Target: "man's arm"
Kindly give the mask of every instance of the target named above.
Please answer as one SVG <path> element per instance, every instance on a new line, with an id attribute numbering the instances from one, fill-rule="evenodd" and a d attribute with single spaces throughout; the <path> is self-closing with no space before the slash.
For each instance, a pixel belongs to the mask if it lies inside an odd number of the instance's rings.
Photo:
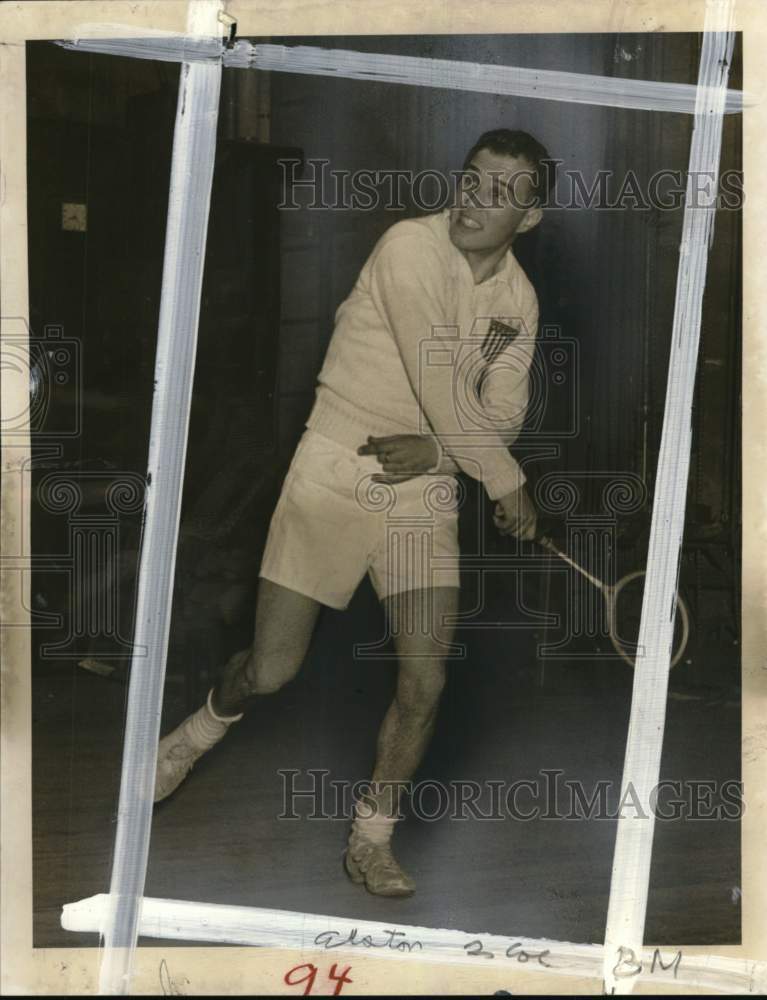
<path id="1" fill-rule="evenodd" d="M 524 422 L 530 395 L 530 383 L 529 372 L 533 359 L 538 322 L 538 310 L 537 301 L 534 296 L 523 317 L 511 321 L 518 330 L 518 334 L 488 366 L 483 375 L 480 394 L 482 410 L 509 446 L 517 439 Z"/>
<path id="2" fill-rule="evenodd" d="M 493 428 L 509 448 L 517 439 L 524 423 L 530 396 L 530 382 L 529 371 L 533 359 L 538 321 L 538 302 L 534 298 L 527 308 L 525 317 L 508 319 L 519 331 L 517 337 L 482 368 L 478 386 L 466 386 L 466 395 L 474 389 L 481 409 L 476 421 L 477 428 Z M 440 449 L 439 464 L 431 472 L 446 472 L 452 469 L 450 457 Z M 473 378 L 478 367 L 466 365 L 465 370 Z M 479 352 L 479 346 L 474 346 L 472 351 Z"/>
<path id="3" fill-rule="evenodd" d="M 533 292 L 522 317 L 509 317 L 504 321 L 518 331 L 514 340 L 499 351 L 485 366 L 473 364 L 462 366 L 467 376 L 474 379 L 478 368 L 481 372 L 480 385 L 466 386 L 465 395 L 474 390 L 481 408 L 481 416 L 474 428 L 491 428 L 496 431 L 508 448 L 514 444 L 524 423 L 530 395 L 529 370 L 533 359 L 538 322 L 538 303 Z M 397 465 L 414 470 L 411 475 L 426 473 L 447 474 L 455 471 L 455 463 L 441 445 L 437 437 L 431 436 L 420 441 L 414 436 L 403 436 L 398 438 L 372 439 L 386 444 Z M 479 343 L 463 342 L 476 355 L 480 349 Z M 397 452 L 392 452 L 391 444 L 395 440 L 400 446 Z M 366 454 L 376 453 L 374 445 L 365 449 Z"/>
<path id="4" fill-rule="evenodd" d="M 425 241 L 414 235 L 398 237 L 383 245 L 374 262 L 371 273 L 371 293 L 396 342 L 412 387 L 436 437 L 451 442 L 447 450 L 468 476 L 481 479 L 490 499 L 498 499 L 517 490 L 525 481 L 524 473 L 509 451 L 503 438 L 491 424 L 482 430 L 480 442 L 475 434 L 466 434 L 465 423 L 458 419 L 455 394 L 453 365 L 422 365 L 421 343 L 438 339 L 450 325 L 446 307 L 448 276 L 436 250 Z M 447 346 L 456 347 L 455 339 L 445 337 Z"/>

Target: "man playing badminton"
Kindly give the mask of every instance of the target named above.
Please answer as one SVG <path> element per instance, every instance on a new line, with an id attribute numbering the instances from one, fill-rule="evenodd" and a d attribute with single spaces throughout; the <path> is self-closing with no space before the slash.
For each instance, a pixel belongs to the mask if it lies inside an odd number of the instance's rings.
<path id="1" fill-rule="evenodd" d="M 495 506 L 494 521 L 500 532 L 531 540 L 535 535 L 536 513 L 526 491 L 524 474 L 508 449 L 519 433 L 528 403 L 528 376 L 538 319 L 537 296 L 510 249 L 515 238 L 538 224 L 551 179 L 547 151 L 525 132 L 498 130 L 483 134 L 467 155 L 457 206 L 422 218 L 397 222 L 377 242 L 352 291 L 336 312 L 334 332 L 319 376 L 315 403 L 287 474 L 271 523 L 260 571 L 253 645 L 232 656 L 206 703 L 159 743 L 155 802 L 172 794 L 201 755 L 214 746 L 257 696 L 274 693 L 300 671 L 322 605 L 343 610 L 367 572 L 383 606 L 398 659 L 397 691 L 380 727 L 370 793 L 357 801 L 345 859 L 346 873 L 373 893 L 388 896 L 410 895 L 416 886 L 393 857 L 390 842 L 398 811 L 398 788 L 412 778 L 430 740 L 443 687 L 459 588 L 456 477 L 459 470 L 480 481 Z"/>

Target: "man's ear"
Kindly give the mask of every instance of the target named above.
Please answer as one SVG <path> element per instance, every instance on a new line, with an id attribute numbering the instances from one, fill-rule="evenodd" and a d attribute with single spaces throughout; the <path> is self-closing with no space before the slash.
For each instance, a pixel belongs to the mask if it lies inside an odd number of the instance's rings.
<path id="1" fill-rule="evenodd" d="M 525 216 L 521 222 L 517 230 L 518 233 L 522 233 L 535 227 L 541 220 L 543 216 L 542 209 L 539 207 L 535 207 L 528 209 Z"/>

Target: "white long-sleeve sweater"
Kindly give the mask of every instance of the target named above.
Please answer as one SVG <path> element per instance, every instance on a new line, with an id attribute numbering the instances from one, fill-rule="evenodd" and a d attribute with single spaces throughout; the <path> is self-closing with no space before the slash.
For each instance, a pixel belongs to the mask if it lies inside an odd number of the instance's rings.
<path id="1" fill-rule="evenodd" d="M 526 477 L 508 449 L 522 426 L 529 396 L 529 376 L 538 319 L 536 293 L 510 249 L 499 271 L 476 285 L 469 264 L 449 238 L 449 210 L 420 218 L 398 222 L 382 235 L 364 266 L 351 293 L 336 310 L 334 330 L 319 377 L 315 403 L 306 426 L 356 450 L 369 435 L 434 434 L 444 451 L 439 472 L 456 472 L 458 467 L 481 481 L 492 500 L 518 489 Z"/>

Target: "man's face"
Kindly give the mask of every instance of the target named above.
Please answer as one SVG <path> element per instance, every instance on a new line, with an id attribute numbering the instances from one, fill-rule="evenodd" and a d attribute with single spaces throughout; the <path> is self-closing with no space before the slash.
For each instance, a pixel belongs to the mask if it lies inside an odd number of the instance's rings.
<path id="1" fill-rule="evenodd" d="M 456 207 L 451 208 L 449 233 L 453 244 L 462 251 L 489 252 L 509 245 L 515 234 L 531 228 L 541 219 L 541 209 L 532 206 L 534 185 L 531 166 L 526 159 L 494 153 L 487 149 L 480 149 L 473 157 L 465 172 Z"/>

